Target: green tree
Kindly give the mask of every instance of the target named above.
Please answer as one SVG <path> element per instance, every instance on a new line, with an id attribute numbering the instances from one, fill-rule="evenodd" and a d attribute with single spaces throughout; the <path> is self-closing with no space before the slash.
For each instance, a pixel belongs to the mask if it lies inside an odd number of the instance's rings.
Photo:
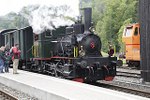
<path id="1" fill-rule="evenodd" d="M 38 9 L 39 7 L 39 5 L 28 5 L 30 6 L 23 7 L 20 11 L 19 13 L 11 12 L 4 16 L 1 16 L 0 19 L 0 30 L 5 29 L 16 28 L 20 28 L 24 27 L 29 26 L 28 18 L 29 18 L 32 11 Z"/>
<path id="2" fill-rule="evenodd" d="M 93 10 L 92 16 L 95 28 L 96 28 L 96 33 L 101 37 L 102 43 L 102 50 L 106 52 L 107 52 L 108 48 L 108 42 L 110 41 L 115 46 L 117 51 L 119 51 L 122 47 L 122 33 L 124 29 L 125 26 L 130 23 L 137 22 L 138 22 L 137 9 L 138 5 L 138 0 L 92 0 L 87 2 L 87 0 L 82 0 L 82 7 L 92 7 L 92 12 Z"/>

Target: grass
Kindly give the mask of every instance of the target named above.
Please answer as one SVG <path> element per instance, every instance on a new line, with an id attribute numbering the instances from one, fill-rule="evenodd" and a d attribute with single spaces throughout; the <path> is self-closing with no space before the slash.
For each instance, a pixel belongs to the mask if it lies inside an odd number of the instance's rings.
<path id="1" fill-rule="evenodd" d="M 101 51 L 102 55 L 102 56 L 107 57 L 108 57 L 108 53 Z"/>

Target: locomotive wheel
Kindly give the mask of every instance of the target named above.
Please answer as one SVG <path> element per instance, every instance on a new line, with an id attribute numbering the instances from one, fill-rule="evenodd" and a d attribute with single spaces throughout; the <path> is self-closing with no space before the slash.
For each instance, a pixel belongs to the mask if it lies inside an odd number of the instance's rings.
<path id="1" fill-rule="evenodd" d="M 43 67 L 39 65 L 37 69 L 39 73 L 43 73 Z"/>
<path id="2" fill-rule="evenodd" d="M 140 69 L 140 63 L 141 62 L 137 61 L 135 62 L 134 63 L 135 67 L 138 69 Z"/>
<path id="3" fill-rule="evenodd" d="M 128 67 L 134 67 L 140 69 L 140 61 L 129 61 L 128 63 Z"/>
<path id="4" fill-rule="evenodd" d="M 84 83 L 90 84 L 94 84 L 97 83 L 97 80 L 86 80 Z"/>
<path id="5" fill-rule="evenodd" d="M 123 61 L 121 60 L 117 60 L 117 66 L 121 67 L 123 65 Z"/>
<path id="6" fill-rule="evenodd" d="M 128 67 L 133 67 L 133 65 L 132 61 L 128 61 L 127 65 L 128 63 Z"/>

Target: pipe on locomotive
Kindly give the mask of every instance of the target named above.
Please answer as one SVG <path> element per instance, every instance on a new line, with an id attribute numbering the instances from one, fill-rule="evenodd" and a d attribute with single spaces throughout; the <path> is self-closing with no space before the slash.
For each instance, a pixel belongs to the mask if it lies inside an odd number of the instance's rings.
<path id="1" fill-rule="evenodd" d="M 91 25 L 92 15 L 92 8 L 86 8 L 82 9 L 84 10 L 84 33 L 87 34 L 91 33 L 89 29 L 90 29 Z"/>

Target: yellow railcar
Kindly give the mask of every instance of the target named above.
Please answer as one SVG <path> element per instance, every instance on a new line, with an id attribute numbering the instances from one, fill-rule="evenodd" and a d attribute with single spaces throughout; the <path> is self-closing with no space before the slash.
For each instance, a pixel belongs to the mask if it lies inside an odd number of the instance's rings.
<path id="1" fill-rule="evenodd" d="M 140 65 L 140 33 L 139 31 L 140 27 L 139 23 L 134 23 L 136 24 L 132 24 L 125 27 L 127 28 L 125 28 L 123 33 L 122 40 L 124 42 L 125 46 L 125 53 L 126 61 L 129 66 L 134 66 L 139 67 Z"/>

